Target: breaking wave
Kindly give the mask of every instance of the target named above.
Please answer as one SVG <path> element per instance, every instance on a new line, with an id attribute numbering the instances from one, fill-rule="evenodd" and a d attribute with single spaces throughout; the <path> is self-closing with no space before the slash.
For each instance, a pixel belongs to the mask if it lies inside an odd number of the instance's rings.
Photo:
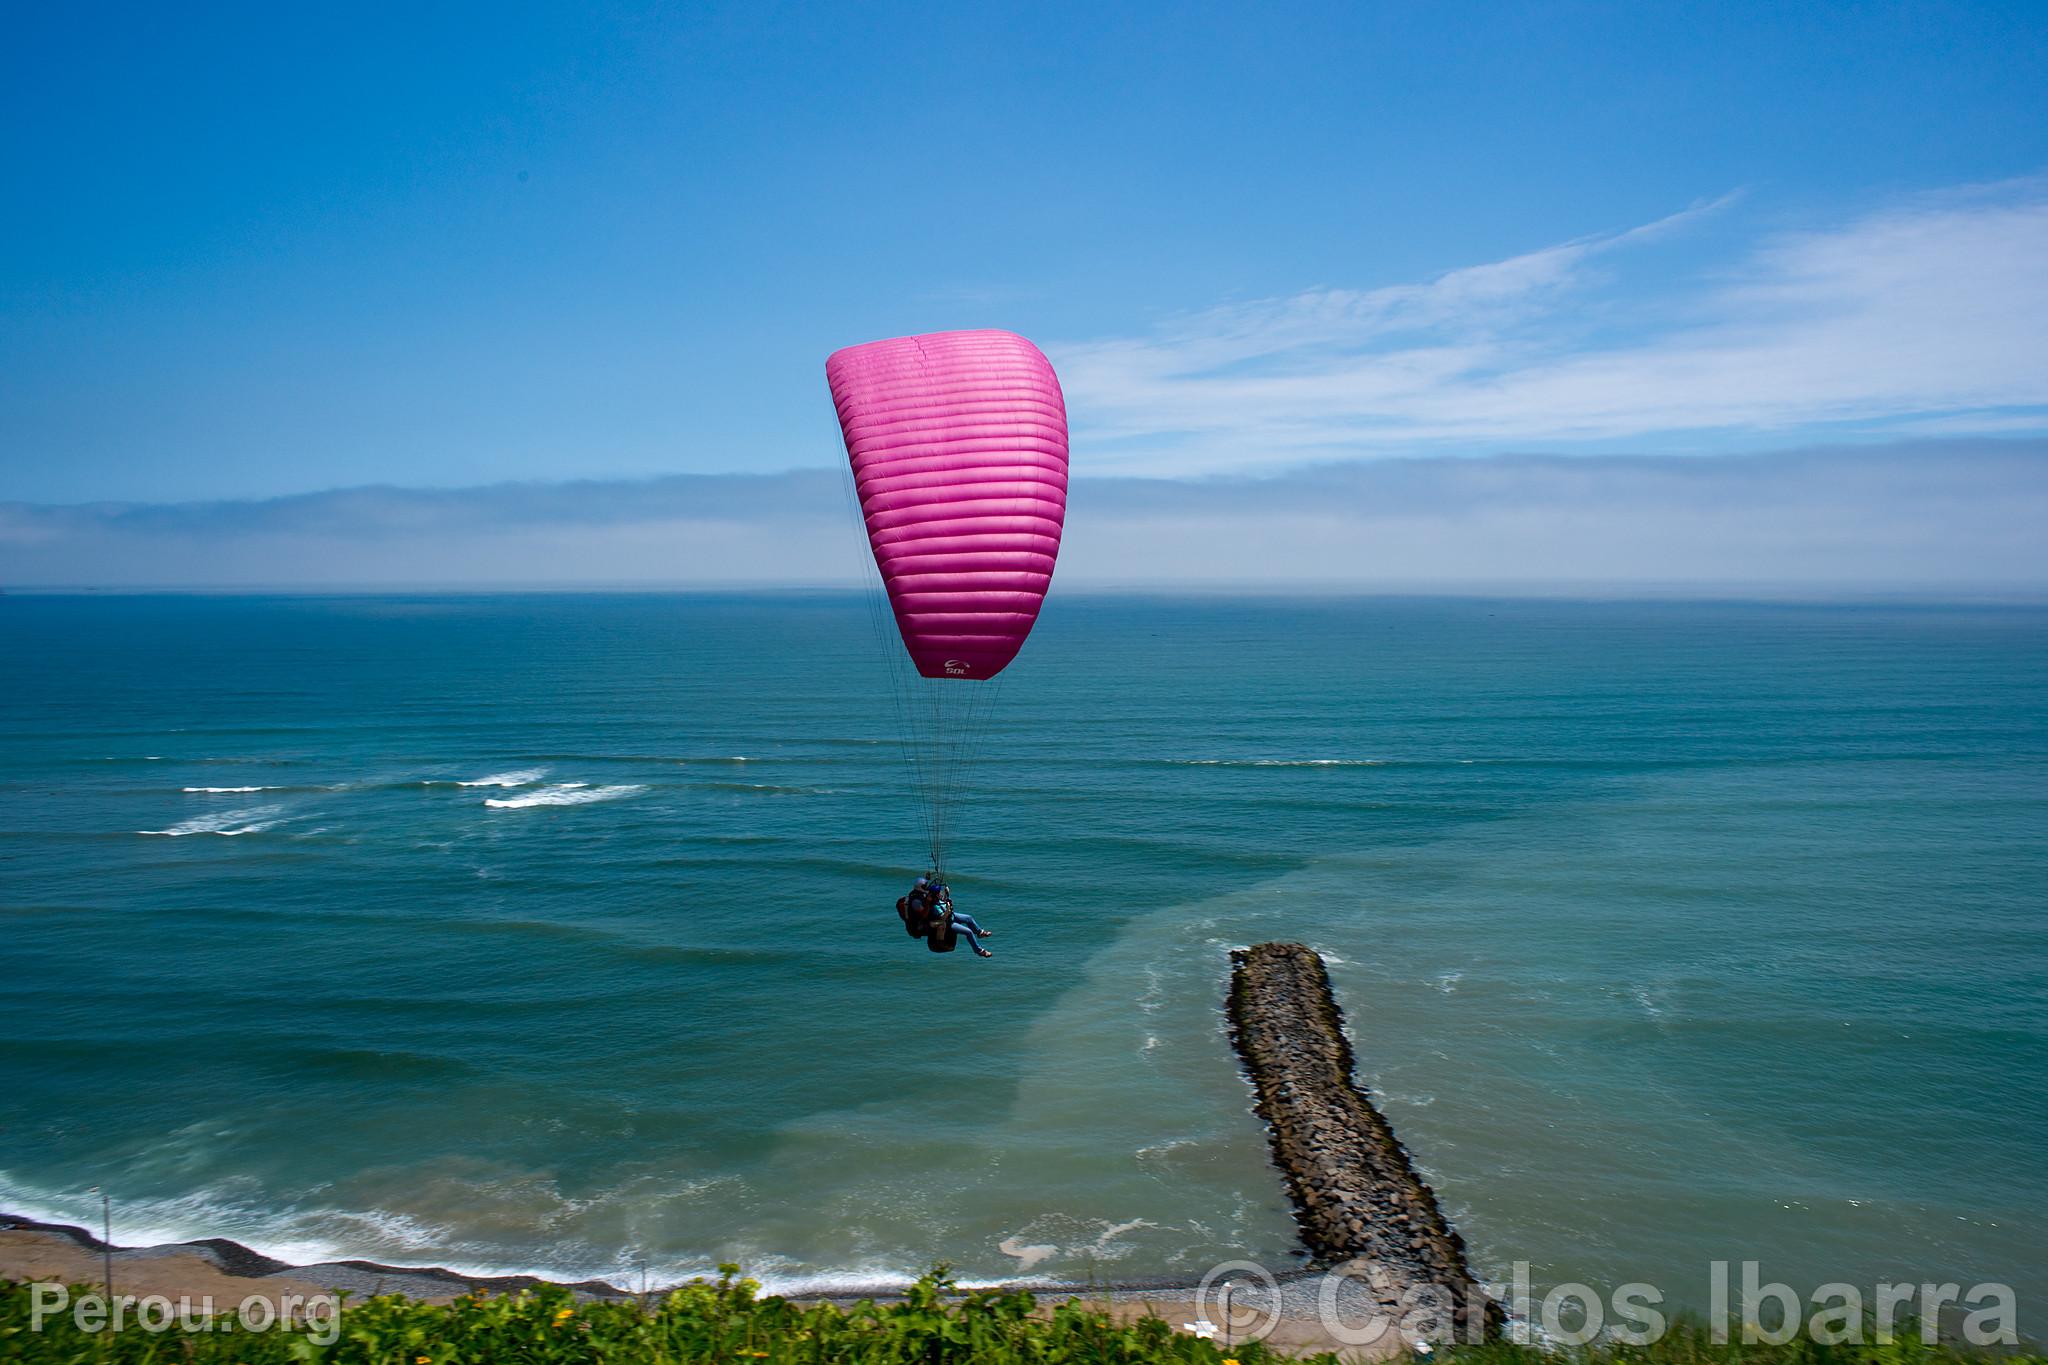
<path id="1" fill-rule="evenodd" d="M 282 817 L 282 809 L 274 805 L 208 814 L 184 821 L 165 829 L 136 831 L 143 835 L 175 837 L 197 834 L 210 834 L 228 837 L 262 832 L 275 827 Z"/>
<path id="2" fill-rule="evenodd" d="M 1273 767 L 1350 767 L 1385 766 L 1388 760 L 1327 758 L 1309 759 L 1266 759 L 1169 759 L 1163 761 L 1178 766 Z"/>
<path id="3" fill-rule="evenodd" d="M 583 783 L 562 783 L 548 786 L 535 791 L 504 798 L 486 798 L 484 805 L 491 808 L 511 809 L 546 806 L 571 806 L 611 800 L 645 791 L 645 785 L 627 784 L 593 787 Z"/>
<path id="4" fill-rule="evenodd" d="M 546 769 L 524 769 L 499 773 L 472 780 L 457 781 L 453 785 L 470 788 L 487 787 L 505 788 L 529 785 L 540 780 L 545 775 Z"/>

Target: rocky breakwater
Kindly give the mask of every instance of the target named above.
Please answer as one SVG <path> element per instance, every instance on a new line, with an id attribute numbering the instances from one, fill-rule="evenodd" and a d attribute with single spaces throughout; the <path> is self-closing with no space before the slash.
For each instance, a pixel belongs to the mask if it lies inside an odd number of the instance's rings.
<path id="1" fill-rule="evenodd" d="M 1273 1156 L 1289 1187 L 1303 1241 L 1318 1265 L 1351 1269 L 1372 1286 L 1375 1299 L 1399 1316 L 1425 1304 L 1450 1315 L 1458 1339 L 1475 1340 L 1498 1331 L 1502 1313 L 1470 1274 L 1462 1240 L 1446 1221 L 1429 1186 L 1421 1179 L 1387 1121 L 1354 1081 L 1354 1059 L 1323 961 L 1317 953 L 1300 944 L 1268 943 L 1235 952 L 1228 1008 L 1232 1038 L 1258 1094 L 1256 1112 L 1268 1123 Z"/>

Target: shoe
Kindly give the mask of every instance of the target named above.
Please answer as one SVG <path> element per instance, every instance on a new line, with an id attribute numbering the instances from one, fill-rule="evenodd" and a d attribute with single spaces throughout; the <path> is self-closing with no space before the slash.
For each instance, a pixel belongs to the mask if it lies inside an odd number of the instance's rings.
<path id="1" fill-rule="evenodd" d="M 980 958 L 988 958 L 993 956 L 992 951 L 978 946 L 973 947 L 975 952 Z"/>
<path id="2" fill-rule="evenodd" d="M 983 929 L 979 931 L 979 936 L 985 939 L 993 936 L 993 931 L 988 929 Z"/>

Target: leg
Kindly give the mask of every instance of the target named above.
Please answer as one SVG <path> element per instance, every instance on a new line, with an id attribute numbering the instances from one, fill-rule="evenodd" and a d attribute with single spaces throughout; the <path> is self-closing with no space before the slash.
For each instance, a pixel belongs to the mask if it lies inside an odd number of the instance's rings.
<path id="1" fill-rule="evenodd" d="M 986 931 L 970 916 L 956 910 L 953 919 L 953 923 L 976 937 L 984 935 Z"/>
<path id="2" fill-rule="evenodd" d="M 979 935 L 974 928 L 970 926 L 971 922 L 963 922 L 966 918 L 957 914 L 952 919 L 952 926 L 958 935 L 965 940 L 970 949 L 978 956 L 991 956 L 991 952 L 982 946 Z"/>

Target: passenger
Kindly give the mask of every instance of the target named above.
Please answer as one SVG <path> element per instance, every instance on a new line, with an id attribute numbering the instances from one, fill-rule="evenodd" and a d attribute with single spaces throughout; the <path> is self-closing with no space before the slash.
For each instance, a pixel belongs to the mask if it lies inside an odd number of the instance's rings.
<path id="1" fill-rule="evenodd" d="M 937 913 L 935 924 L 942 924 L 948 929 L 965 936 L 969 945 L 977 956 L 984 958 L 993 957 L 992 952 L 981 945 L 981 939 L 991 936 L 991 932 L 983 928 L 970 916 L 954 908 L 948 898 L 937 902 Z"/>

